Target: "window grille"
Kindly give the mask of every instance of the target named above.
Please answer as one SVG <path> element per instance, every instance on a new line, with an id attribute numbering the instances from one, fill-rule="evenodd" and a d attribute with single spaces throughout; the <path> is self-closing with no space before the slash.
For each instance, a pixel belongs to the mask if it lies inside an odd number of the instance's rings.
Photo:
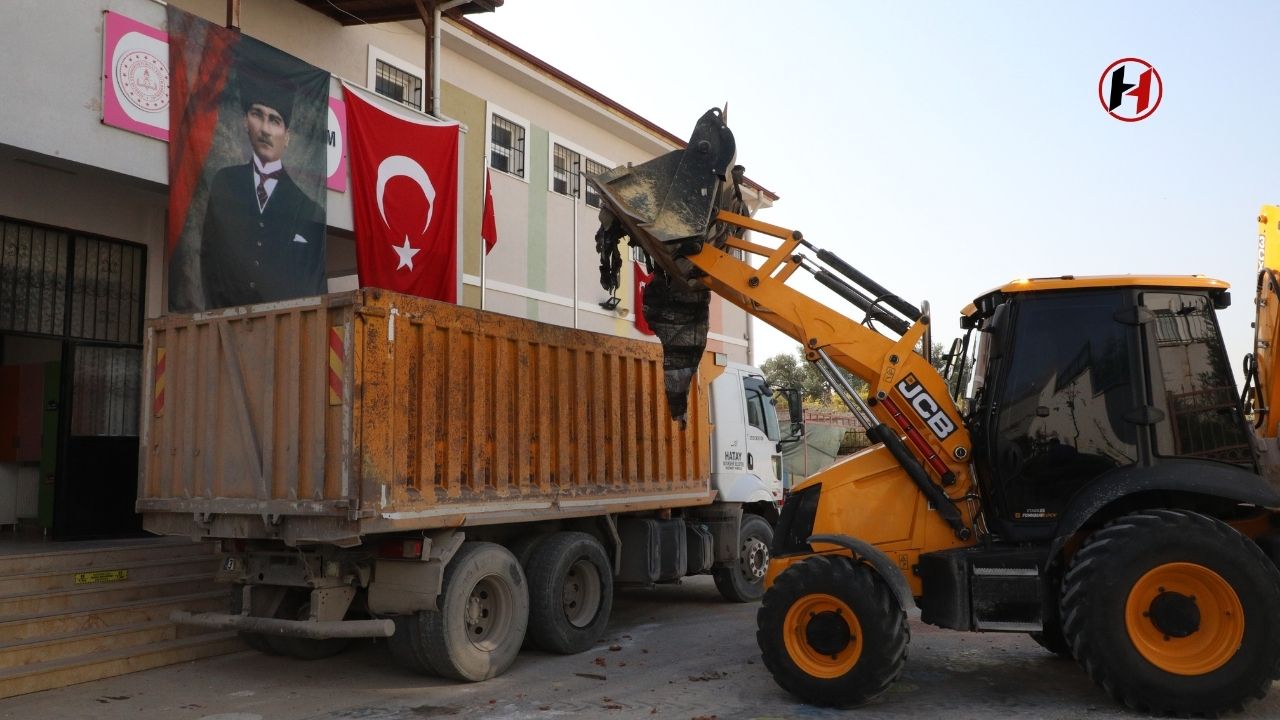
<path id="1" fill-rule="evenodd" d="M 523 178 L 525 174 L 525 131 L 524 127 L 498 115 L 493 113 L 491 125 L 490 167 Z"/>
<path id="2" fill-rule="evenodd" d="M 602 200 L 599 192 L 593 184 L 588 182 L 585 189 L 585 203 L 591 207 L 600 208 L 602 204 Z M 585 171 L 588 176 L 600 175 L 610 169 L 605 165 L 586 157 L 585 162 Z"/>
<path id="3" fill-rule="evenodd" d="M 422 110 L 423 79 L 411 73 L 378 59 L 375 68 L 375 91 L 379 94 L 417 110 Z"/>
<path id="4" fill-rule="evenodd" d="M 0 331 L 131 344 L 141 343 L 145 284 L 145 247 L 124 242 L 80 235 L 61 230 L 0 218 Z"/>
<path id="5" fill-rule="evenodd" d="M 558 144 L 554 144 L 553 157 L 553 188 L 554 192 L 575 198 L 580 197 L 580 185 L 581 155 Z"/>

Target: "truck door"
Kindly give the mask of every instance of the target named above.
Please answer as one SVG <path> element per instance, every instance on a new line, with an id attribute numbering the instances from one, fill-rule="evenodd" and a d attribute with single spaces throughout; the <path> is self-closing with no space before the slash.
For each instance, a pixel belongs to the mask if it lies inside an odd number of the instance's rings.
<path id="1" fill-rule="evenodd" d="M 781 457 L 777 451 L 779 427 L 775 410 L 764 379 L 746 368 L 730 367 L 712 383 L 714 432 L 713 480 L 722 502 L 780 502 L 782 489 L 780 479 Z"/>

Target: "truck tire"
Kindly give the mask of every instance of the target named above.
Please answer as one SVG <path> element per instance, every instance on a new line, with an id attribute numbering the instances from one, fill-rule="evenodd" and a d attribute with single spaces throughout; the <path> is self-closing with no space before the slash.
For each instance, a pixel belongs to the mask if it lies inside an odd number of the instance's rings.
<path id="1" fill-rule="evenodd" d="M 275 653 L 309 661 L 331 657 L 344 651 L 352 643 L 350 638 L 311 639 L 279 635 L 266 635 L 265 641 Z M 276 613 L 277 618 L 304 620 L 310 616 L 309 592 L 302 590 L 288 592 Z"/>
<path id="2" fill-rule="evenodd" d="M 259 633 L 244 631 L 238 631 L 239 638 L 251 649 L 269 655 L 277 654 L 268 642 L 265 636 Z M 232 585 L 229 606 L 229 612 L 233 615 L 240 615 L 243 607 L 242 585 Z"/>
<path id="3" fill-rule="evenodd" d="M 768 565 L 774 530 L 762 517 L 744 512 L 740 526 L 739 557 L 733 565 L 713 569 L 714 582 L 723 598 L 731 602 L 745 603 L 760 600 L 764 593 L 764 578 Z"/>
<path id="4" fill-rule="evenodd" d="M 413 673 L 428 676 L 438 676 L 439 674 L 431 664 L 421 644 L 422 636 L 420 626 L 420 617 L 422 612 L 405 615 L 394 617 L 395 632 L 388 640 L 388 647 L 397 664 Z"/>
<path id="5" fill-rule="evenodd" d="M 1095 682 L 1117 700 L 1143 713 L 1210 716 L 1241 710 L 1246 702 L 1263 696 L 1280 672 L 1280 573 L 1252 541 L 1219 520 L 1188 511 L 1150 510 L 1123 516 L 1093 533 L 1077 552 L 1065 577 L 1061 608 L 1064 632 L 1075 656 Z"/>
<path id="6" fill-rule="evenodd" d="M 832 707 L 850 707 L 864 704 L 883 693 L 900 675 L 906 660 L 910 636 L 906 615 L 887 583 L 871 568 L 841 555 L 820 555 L 793 566 L 780 575 L 766 594 L 757 615 L 757 640 L 764 664 L 781 687 L 808 704 Z"/>
<path id="7" fill-rule="evenodd" d="M 562 532 L 548 537 L 536 547 L 526 568 L 529 580 L 530 612 L 528 640 L 532 646 L 545 651 L 562 654 L 575 654 L 589 649 L 604 633 L 610 617 L 613 593 L 613 573 L 606 551 L 595 537 L 581 532 Z"/>
<path id="8" fill-rule="evenodd" d="M 445 569 L 438 612 L 424 612 L 417 615 L 422 647 L 431 667 L 443 677 L 472 682 L 485 680 L 503 673 L 516 658 L 525 636 L 529 613 L 529 595 L 524 573 L 515 557 L 501 545 L 485 542 L 467 542 L 462 545 Z"/>

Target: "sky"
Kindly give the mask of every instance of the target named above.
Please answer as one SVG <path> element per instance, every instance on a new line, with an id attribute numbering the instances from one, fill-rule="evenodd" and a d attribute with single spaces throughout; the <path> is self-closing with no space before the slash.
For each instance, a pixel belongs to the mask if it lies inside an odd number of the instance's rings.
<path id="1" fill-rule="evenodd" d="M 474 21 L 680 137 L 687 137 L 701 113 L 726 104 L 746 175 L 781 196 L 757 218 L 797 230 L 911 302 L 931 302 L 935 342 L 957 337 L 959 311 L 981 293 L 1020 277 L 1116 274 L 1203 274 L 1230 282 L 1234 304 L 1219 316 L 1233 367 L 1250 351 L 1257 263 L 1257 214 L 1262 203 L 1280 203 L 1280 158 L 1268 155 L 1280 111 L 1274 80 L 1276 23 L 1265 3 L 1128 2 L 1124 3 L 909 2 L 900 3 L 817 0 L 801 3 L 710 0 L 508 0 L 496 12 L 470 16 Z M 1121 122 L 1108 115 L 1098 99 L 1098 80 L 1115 59 L 1139 57 L 1155 67 L 1165 86 L 1158 110 L 1140 122 Z M 798 347 L 795 342 L 757 321 L 755 362 Z M 814 284 L 800 287 L 835 307 L 858 313 Z"/>

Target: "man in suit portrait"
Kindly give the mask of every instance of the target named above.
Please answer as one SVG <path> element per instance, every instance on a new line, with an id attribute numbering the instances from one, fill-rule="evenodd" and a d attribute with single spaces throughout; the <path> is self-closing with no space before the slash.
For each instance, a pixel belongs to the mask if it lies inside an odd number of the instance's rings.
<path id="1" fill-rule="evenodd" d="M 246 135 L 252 150 L 249 163 L 221 168 L 212 179 L 201 235 L 200 269 L 206 309 L 265 302 L 322 294 L 326 291 L 324 210 L 293 181 L 283 163 L 289 146 L 295 89 L 284 79 L 268 77 L 243 67 L 236 80 Z"/>

